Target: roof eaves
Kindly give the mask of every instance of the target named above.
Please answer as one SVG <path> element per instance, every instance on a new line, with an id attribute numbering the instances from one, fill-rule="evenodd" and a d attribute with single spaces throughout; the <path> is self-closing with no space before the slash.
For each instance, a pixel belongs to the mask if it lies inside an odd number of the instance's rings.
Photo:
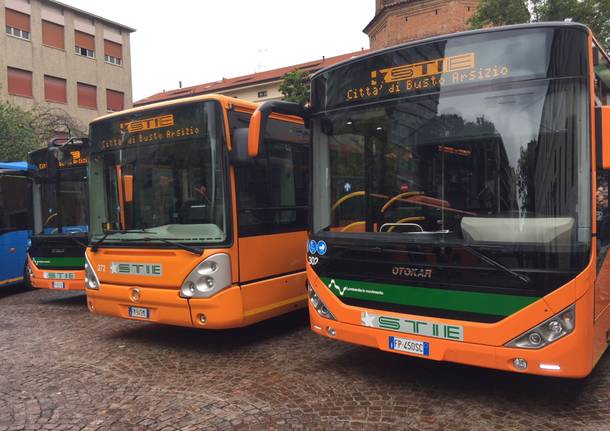
<path id="1" fill-rule="evenodd" d="M 130 32 L 136 32 L 136 29 L 119 23 L 97 15 L 75 7 L 55 0 L 41 0 L 44 2 L 50 3 L 75 12 L 81 15 L 85 15 L 89 17 L 92 17 L 99 21 L 104 22 L 113 26 L 115 26 Z"/>

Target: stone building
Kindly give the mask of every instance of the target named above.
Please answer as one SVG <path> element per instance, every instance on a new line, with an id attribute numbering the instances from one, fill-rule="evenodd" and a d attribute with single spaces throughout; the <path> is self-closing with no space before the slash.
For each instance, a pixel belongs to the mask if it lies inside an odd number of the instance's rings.
<path id="1" fill-rule="evenodd" d="M 82 130 L 86 131 L 89 122 L 94 118 L 112 111 L 132 106 L 132 92 L 130 46 L 130 34 L 134 29 L 52 0 L 0 0 L 0 23 L 6 32 L 0 32 L 0 101 L 7 101 L 26 110 L 36 107 L 60 113 L 64 112 L 76 120 Z"/>
<path id="2" fill-rule="evenodd" d="M 376 14 L 363 31 L 369 36 L 371 49 L 376 50 L 406 42 L 442 34 L 452 33 L 468 29 L 468 21 L 479 4 L 480 0 L 376 0 Z"/>

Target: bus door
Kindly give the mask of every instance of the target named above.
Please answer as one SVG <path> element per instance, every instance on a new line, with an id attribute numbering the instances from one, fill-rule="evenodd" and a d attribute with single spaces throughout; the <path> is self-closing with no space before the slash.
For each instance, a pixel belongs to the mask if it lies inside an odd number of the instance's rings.
<path id="1" fill-rule="evenodd" d="M 244 317 L 259 320 L 265 317 L 264 313 L 275 309 L 283 303 L 297 309 L 300 299 L 306 299 L 304 271 L 307 239 L 309 200 L 309 137 L 303 125 L 271 118 L 268 122 L 264 144 L 259 156 L 250 163 L 235 167 L 239 260 L 239 275 L 243 296 Z M 250 114 L 231 112 L 231 128 L 246 128 L 249 122 Z"/>
<path id="2" fill-rule="evenodd" d="M 31 181 L 25 173 L 4 171 L 0 171 L 0 286 L 18 283 L 22 281 L 27 249 L 27 244 L 31 222 L 30 214 L 31 190 Z"/>

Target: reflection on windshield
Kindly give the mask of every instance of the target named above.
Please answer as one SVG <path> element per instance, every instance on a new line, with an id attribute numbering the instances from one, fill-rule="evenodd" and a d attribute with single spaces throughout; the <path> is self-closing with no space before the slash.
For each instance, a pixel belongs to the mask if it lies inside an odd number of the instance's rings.
<path id="1" fill-rule="evenodd" d="M 579 233 L 576 228 L 587 230 L 590 226 L 590 212 L 588 198 L 589 176 L 587 170 L 578 171 L 578 166 L 587 166 L 588 155 L 585 143 L 586 103 L 582 82 L 575 78 L 506 86 L 493 91 L 467 94 L 440 94 L 403 100 L 395 103 L 336 114 L 317 121 L 321 145 L 316 151 L 319 163 L 328 163 L 330 171 L 327 184 L 321 184 L 317 190 L 328 188 L 329 192 L 320 192 L 322 204 L 315 210 L 315 229 L 336 232 L 386 232 L 396 234 L 442 233 L 449 237 L 475 242 L 525 243 L 559 241 L 567 244 Z"/>

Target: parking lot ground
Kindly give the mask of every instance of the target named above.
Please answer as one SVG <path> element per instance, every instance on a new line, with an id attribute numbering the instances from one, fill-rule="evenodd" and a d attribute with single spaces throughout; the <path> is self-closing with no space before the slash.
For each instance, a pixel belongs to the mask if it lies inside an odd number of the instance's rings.
<path id="1" fill-rule="evenodd" d="M 310 332 L 306 312 L 295 313 L 245 329 L 211 332 L 94 316 L 85 309 L 85 296 L 78 293 L 5 289 L 0 290 L 0 430 L 116 430 L 292 429 L 523 430 L 610 430 L 610 354 L 606 354 L 591 377 L 580 381 L 546 379 L 449 364 L 420 360 L 327 340 Z"/>

